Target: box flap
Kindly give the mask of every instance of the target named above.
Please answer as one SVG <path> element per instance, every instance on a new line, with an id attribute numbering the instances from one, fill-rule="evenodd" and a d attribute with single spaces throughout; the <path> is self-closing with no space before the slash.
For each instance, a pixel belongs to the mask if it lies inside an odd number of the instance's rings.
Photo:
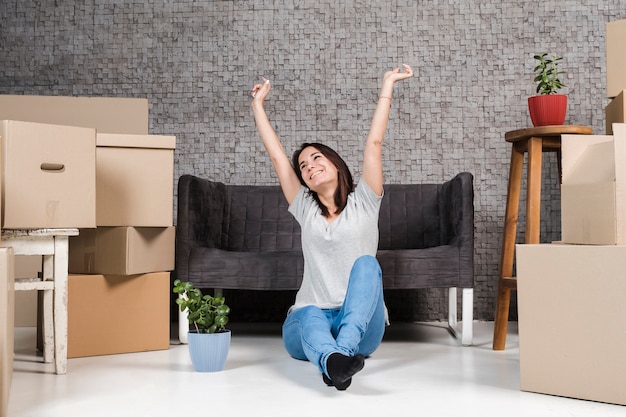
<path id="1" fill-rule="evenodd" d="M 622 90 L 605 108 L 605 130 L 607 135 L 613 135 L 613 131 L 612 126 L 615 123 L 623 123 L 626 121 L 625 117 L 624 106 L 624 101 L 625 97 L 624 93 L 626 90 Z"/>
<path id="2" fill-rule="evenodd" d="M 562 135 L 562 184 L 579 182 L 580 183 L 588 183 L 600 180 L 605 181 L 614 179 L 614 162 L 607 164 L 607 161 L 613 161 L 613 156 L 608 152 L 613 152 L 613 136 L 605 135 Z M 592 146 L 603 143 L 608 143 L 608 145 L 599 146 L 591 150 Z M 608 167 L 605 165 L 612 165 L 612 167 Z M 599 163 L 602 167 L 598 166 Z"/>
<path id="3" fill-rule="evenodd" d="M 607 141 L 593 144 L 587 147 L 574 164 L 570 167 L 566 183 L 569 185 L 578 184 L 591 184 L 615 180 L 615 156 L 614 141 Z"/>
<path id="4" fill-rule="evenodd" d="M 114 134 L 102 133 L 97 133 L 96 144 L 99 147 L 116 147 L 139 148 L 168 149 L 175 149 L 175 144 L 176 140 L 175 136 L 149 135 Z"/>
<path id="5" fill-rule="evenodd" d="M 626 39 L 626 19 L 606 23 L 605 29 L 606 33 L 605 41 L 606 47 L 606 78 L 607 82 L 606 89 L 606 96 L 610 98 L 615 96 L 625 87 L 624 83 L 623 70 L 626 66 L 626 55 L 624 52 L 624 39 Z"/>
<path id="6" fill-rule="evenodd" d="M 622 123 L 615 123 L 613 126 L 614 138 L 615 156 L 616 188 L 615 192 L 616 196 L 616 221 L 618 225 L 626 225 L 626 124 Z M 617 242 L 626 242 L 626 227 L 618 227 L 617 234 Z"/>

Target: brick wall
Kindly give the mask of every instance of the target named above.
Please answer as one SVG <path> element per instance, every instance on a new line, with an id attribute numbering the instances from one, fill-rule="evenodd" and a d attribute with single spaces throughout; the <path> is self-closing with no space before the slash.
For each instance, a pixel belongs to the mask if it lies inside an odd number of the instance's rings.
<path id="1" fill-rule="evenodd" d="M 506 131 L 530 126 L 525 99 L 534 93 L 532 54 L 544 51 L 562 54 L 570 105 L 566 123 L 590 125 L 596 133 L 604 133 L 605 77 L 604 23 L 626 17 L 626 0 L 428 1 L 393 0 L 243 1 L 50 1 L 31 2 L 4 0 L 0 5 L 0 93 L 149 97 L 151 134 L 176 134 L 175 177 L 188 173 L 236 184 L 277 183 L 259 139 L 249 106 L 249 89 L 265 75 L 274 84 L 266 109 L 289 154 L 302 141 L 323 141 L 342 153 L 358 179 L 363 145 L 384 71 L 402 63 L 412 64 L 417 77 L 396 87 L 384 154 L 384 172 L 387 183 L 440 182 L 465 169 L 475 175 L 476 243 L 475 318 L 493 320 L 510 148 L 502 139 Z M 391 311 L 401 316 L 425 321 L 446 318 L 446 291 L 432 290 L 414 294 L 390 294 Z M 560 238 L 559 193 L 554 155 L 546 155 L 542 229 L 543 242 Z"/>

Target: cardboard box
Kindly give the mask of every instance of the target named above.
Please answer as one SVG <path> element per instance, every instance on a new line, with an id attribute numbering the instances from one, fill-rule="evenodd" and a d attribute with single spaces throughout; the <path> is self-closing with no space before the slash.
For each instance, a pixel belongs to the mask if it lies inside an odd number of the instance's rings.
<path id="1" fill-rule="evenodd" d="M 175 228 L 172 226 L 164 228 L 103 227 L 95 229 L 81 229 L 79 235 L 69 238 L 69 272 L 79 274 L 103 274 L 130 275 L 174 270 Z"/>
<path id="2" fill-rule="evenodd" d="M 168 227 L 173 225 L 173 165 L 175 142 L 175 136 L 141 135 L 118 135 L 97 133 L 97 140 L 96 213 L 98 226 Z"/>
<path id="3" fill-rule="evenodd" d="M 615 124 L 613 128 L 615 136 L 601 135 L 562 135 L 562 180 L 561 195 L 562 239 L 564 243 L 577 244 L 626 244 L 626 124 Z"/>
<path id="4" fill-rule="evenodd" d="M 170 321 L 169 307 L 170 295 L 170 274 L 166 272 L 126 276 L 106 275 L 68 275 L 68 358 L 160 350 L 169 349 Z"/>
<path id="5" fill-rule="evenodd" d="M 626 245 L 599 246 L 551 244 L 534 245 L 516 245 L 518 314 L 520 363 L 520 386 L 522 390 L 568 397 L 626 405 L 626 325 L 626 304 L 623 299 L 626 292 Z"/>
<path id="6" fill-rule="evenodd" d="M 613 135 L 613 123 L 622 123 L 626 122 L 626 112 L 624 104 L 624 92 L 626 90 L 622 90 L 605 108 L 606 135 Z"/>
<path id="7" fill-rule="evenodd" d="M 626 37 L 626 19 L 618 21 L 610 22 L 606 23 L 606 70 L 607 84 L 606 97 L 611 98 L 616 97 L 622 90 L 626 89 L 626 43 L 623 42 Z"/>
<path id="8" fill-rule="evenodd" d="M 7 413 L 10 390 L 13 370 L 14 344 L 14 278 L 13 249 L 10 247 L 6 248 L 0 248 L 0 416 L 5 417 Z"/>
<path id="9" fill-rule="evenodd" d="M 96 166 L 95 129 L 6 120 L 0 122 L 0 133 L 2 137 L 2 227 L 11 229 L 20 228 L 89 228 L 96 226 Z"/>
<path id="10" fill-rule="evenodd" d="M 94 128 L 103 133 L 148 134 L 149 120 L 149 113 L 148 100 L 143 98 L 84 97 L 50 96 L 18 95 L 0 95 L 0 120 L 14 120 L 63 125 Z"/>

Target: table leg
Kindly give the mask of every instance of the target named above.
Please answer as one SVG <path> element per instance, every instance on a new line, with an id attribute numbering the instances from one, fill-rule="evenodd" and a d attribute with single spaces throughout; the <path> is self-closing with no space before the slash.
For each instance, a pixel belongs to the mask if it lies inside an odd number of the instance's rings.
<path id="1" fill-rule="evenodd" d="M 505 278 L 511 278 L 513 273 L 514 252 L 517 230 L 517 225 L 524 156 L 524 151 L 517 146 L 513 145 L 512 149 L 508 188 L 504 230 L 500 266 L 500 275 L 498 287 L 497 302 L 495 315 L 493 349 L 496 350 L 503 350 L 505 346 L 509 311 L 511 286 L 506 283 Z"/>
<path id="2" fill-rule="evenodd" d="M 68 289 L 68 236 L 55 236 L 54 243 L 55 260 L 54 261 L 54 280 L 55 284 L 54 299 L 54 309 L 55 357 L 55 368 L 57 374 L 65 374 L 67 369 L 67 339 L 68 333 L 67 329 L 68 325 L 67 297 Z"/>
<path id="3" fill-rule="evenodd" d="M 42 290 L 43 295 L 42 306 L 42 326 L 43 358 L 44 363 L 52 363 L 54 356 L 54 312 L 53 289 Z M 54 255 L 43 255 L 42 270 L 42 281 L 53 282 L 54 280 Z"/>
<path id="4" fill-rule="evenodd" d="M 540 243 L 540 213 L 542 177 L 542 139 L 538 137 L 531 137 L 528 142 L 527 194 L 526 221 L 525 244 L 536 244 Z"/>

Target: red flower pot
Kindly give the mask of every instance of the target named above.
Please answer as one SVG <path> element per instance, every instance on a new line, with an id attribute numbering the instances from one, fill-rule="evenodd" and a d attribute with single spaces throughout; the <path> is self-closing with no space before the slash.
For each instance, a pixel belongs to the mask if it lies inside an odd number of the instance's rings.
<path id="1" fill-rule="evenodd" d="M 550 94 L 548 95 L 543 95 L 533 96 L 528 98 L 528 104 L 530 116 L 533 126 L 562 125 L 564 124 L 567 108 L 567 95 Z"/>

